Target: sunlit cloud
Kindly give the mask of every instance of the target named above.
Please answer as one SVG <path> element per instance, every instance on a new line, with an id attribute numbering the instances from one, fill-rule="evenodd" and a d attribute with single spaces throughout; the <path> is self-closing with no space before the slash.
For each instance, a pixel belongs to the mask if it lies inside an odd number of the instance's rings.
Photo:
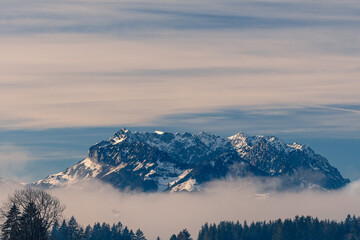
<path id="1" fill-rule="evenodd" d="M 85 126 L 141 125 L 148 124 L 163 116 L 180 113 L 205 112 L 233 106 L 280 105 L 297 106 L 305 105 L 356 104 L 359 100 L 357 58 L 352 56 L 315 56 L 308 53 L 300 56 L 294 52 L 294 56 L 268 56 L 238 52 L 232 52 L 230 45 L 240 44 L 234 39 L 218 38 L 219 42 L 224 40 L 224 45 L 217 45 L 210 39 L 204 47 L 199 39 L 177 47 L 178 40 L 169 40 L 164 44 L 156 42 L 100 40 L 84 41 L 63 41 L 53 42 L 46 40 L 10 40 L 1 46 L 2 54 L 0 61 L 4 68 L 1 81 L 1 101 L 0 108 L 2 112 L 0 123 L 3 128 L 39 128 Z M 251 44 L 249 38 L 248 49 L 256 49 L 256 45 Z"/>
<path id="2" fill-rule="evenodd" d="M 266 191 L 270 185 L 276 186 L 276 182 L 269 182 L 263 185 L 259 182 L 246 179 L 231 182 L 214 182 L 204 192 L 196 193 L 177 193 L 173 194 L 161 193 L 144 194 L 140 193 L 129 193 L 119 192 L 108 185 L 94 182 L 89 184 L 85 183 L 80 185 L 64 189 L 57 189 L 50 191 L 60 198 L 67 206 L 65 213 L 67 217 L 73 215 L 84 225 L 99 221 L 114 222 L 120 221 L 124 224 L 134 229 L 141 228 L 149 239 L 155 239 L 158 235 L 163 239 L 168 239 L 170 235 L 176 233 L 185 228 L 189 229 L 195 239 L 200 228 L 205 222 L 216 223 L 224 220 L 235 221 L 256 221 L 271 220 L 279 218 L 292 218 L 298 215 L 309 215 L 323 219 L 343 220 L 349 213 L 359 215 L 360 211 L 359 205 L 360 195 L 358 182 L 354 182 L 346 188 L 338 191 L 330 192 L 307 191 L 301 192 L 286 192 Z M 96 205 L 96 210 L 92 207 Z"/>
<path id="3" fill-rule="evenodd" d="M 186 1 L 179 2 L 157 1 L 146 2 L 108 1 L 85 1 L 72 2 L 64 0 L 50 3 L 45 1 L 31 1 L 1 2 L 1 53 L 0 127 L 5 128 L 43 128 L 85 126 L 150 125 L 158 119 L 173 114 L 211 111 L 232 106 L 271 105 L 287 104 L 291 106 L 304 105 L 355 104 L 359 102 L 358 59 L 359 47 L 356 40 L 360 37 L 356 30 L 360 20 L 356 11 L 360 6 L 355 2 L 349 1 L 347 5 L 331 1 L 326 3 L 295 1 L 291 3 L 280 1 L 259 2 L 237 1 L 212 1 L 208 4 Z"/>

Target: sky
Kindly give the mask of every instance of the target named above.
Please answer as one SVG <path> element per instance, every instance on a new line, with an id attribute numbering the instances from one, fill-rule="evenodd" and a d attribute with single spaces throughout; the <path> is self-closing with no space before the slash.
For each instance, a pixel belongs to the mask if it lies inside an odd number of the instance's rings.
<path id="1" fill-rule="evenodd" d="M 52 173 L 59 172 L 84 158 L 90 146 L 111 136 L 121 127 L 142 131 L 164 130 L 174 132 L 194 132 L 205 131 L 223 136 L 230 136 L 238 132 L 278 136 L 286 142 L 299 142 L 309 145 L 318 153 L 323 155 L 348 178 L 355 180 L 360 178 L 360 46 L 360 1 L 268 0 L 260 1 L 228 0 L 186 1 L 159 0 L 137 1 L 86 0 L 73 1 L 15 0 L 0 1 L 0 177 L 28 182 L 43 178 Z"/>
<path id="2" fill-rule="evenodd" d="M 163 240 L 187 227 L 194 238 L 202 223 L 226 220 L 266 220 L 308 214 L 324 219 L 343 220 L 348 213 L 359 215 L 360 185 L 360 55 L 360 2 L 356 0 L 337 1 L 333 0 L 205 0 L 190 1 L 160 0 L 55 0 L 12 0 L 0 2 L 0 177 L 22 182 L 32 182 L 61 171 L 86 157 L 89 146 L 110 137 L 122 127 L 135 131 L 208 132 L 227 137 L 240 132 L 277 136 L 288 143 L 297 142 L 306 144 L 322 155 L 346 177 L 353 181 L 346 188 L 331 192 L 308 191 L 297 193 L 266 192 L 262 185 L 250 181 L 212 183 L 204 192 L 192 194 L 124 193 L 98 181 L 50 191 L 66 205 L 65 217 L 73 215 L 83 225 L 101 221 L 111 222 L 120 221 L 134 229 L 141 228 L 150 240 L 159 235 Z M 0 182 L 0 201 L 4 201 L 14 189 L 19 187 L 17 182 Z"/>

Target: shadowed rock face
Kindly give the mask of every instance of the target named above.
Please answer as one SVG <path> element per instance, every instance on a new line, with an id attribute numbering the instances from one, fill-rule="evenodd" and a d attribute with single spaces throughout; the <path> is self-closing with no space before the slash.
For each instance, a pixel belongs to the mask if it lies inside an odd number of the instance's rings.
<path id="1" fill-rule="evenodd" d="M 51 175 L 33 184 L 51 188 L 73 184 L 84 180 L 97 179 L 112 184 L 115 188 L 142 191 L 196 191 L 201 189 L 203 185 L 211 181 L 220 179 L 250 177 L 277 178 L 281 180 L 283 189 L 303 189 L 307 188 L 336 189 L 344 186 L 350 181 L 342 177 L 338 170 L 330 165 L 327 159 L 315 153 L 310 147 L 295 143 L 287 145 L 276 137 L 256 136 L 250 136 L 240 133 L 228 138 L 205 133 L 192 134 L 188 133 L 165 133 L 161 132 L 147 133 L 131 132 L 125 129 L 121 129 L 114 136 L 91 147 L 88 155 L 84 160 L 60 173 Z"/>

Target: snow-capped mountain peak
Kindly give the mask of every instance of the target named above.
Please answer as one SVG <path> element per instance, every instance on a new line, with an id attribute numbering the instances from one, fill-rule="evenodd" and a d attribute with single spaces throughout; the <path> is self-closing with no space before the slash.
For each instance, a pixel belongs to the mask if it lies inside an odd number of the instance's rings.
<path id="1" fill-rule="evenodd" d="M 107 143 L 108 142 L 114 145 L 118 144 L 122 142 L 128 138 L 131 133 L 130 131 L 124 128 L 121 129 L 111 137 L 107 139 Z"/>
<path id="2" fill-rule="evenodd" d="M 284 187 L 297 188 L 316 186 L 327 189 L 335 189 L 343 186 L 350 181 L 343 178 L 336 168 L 332 167 L 325 158 L 315 153 L 310 147 L 296 143 L 286 144 L 276 137 L 259 135 L 255 136 L 250 136 L 243 133 L 239 133 L 227 138 L 204 132 L 195 134 L 187 133 L 173 133 L 158 131 L 151 133 L 144 133 L 132 132 L 126 129 L 121 129 L 111 137 L 91 147 L 88 156 L 82 161 L 61 173 L 52 175 L 34 184 L 49 187 L 64 186 L 85 180 L 94 178 L 111 184 L 120 189 L 128 189 L 146 191 L 195 191 L 201 189 L 207 182 L 218 179 L 253 176 L 272 177 L 283 179 Z"/>

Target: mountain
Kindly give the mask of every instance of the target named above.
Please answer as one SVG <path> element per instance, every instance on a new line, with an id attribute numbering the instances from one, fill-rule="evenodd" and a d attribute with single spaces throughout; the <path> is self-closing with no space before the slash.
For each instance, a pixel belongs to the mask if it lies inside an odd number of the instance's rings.
<path id="1" fill-rule="evenodd" d="M 60 173 L 51 175 L 33 184 L 40 186 L 50 188 L 71 185 L 85 180 L 96 179 L 112 184 L 115 188 L 122 189 L 144 191 L 169 191 L 173 192 L 182 191 L 198 191 L 208 182 L 222 179 L 248 177 L 276 178 L 280 179 L 284 188 L 298 189 L 311 188 L 336 189 L 344 186 L 350 181 L 342 177 L 338 170 L 330 165 L 327 159 L 316 153 L 308 146 L 295 143 L 291 144 L 286 144 L 276 137 L 258 136 L 248 136 L 242 133 L 226 138 L 203 132 L 195 134 L 185 133 L 168 133 L 157 131 L 153 133 L 142 133 L 121 129 L 114 136 L 91 147 L 86 158 L 73 166 Z"/>

